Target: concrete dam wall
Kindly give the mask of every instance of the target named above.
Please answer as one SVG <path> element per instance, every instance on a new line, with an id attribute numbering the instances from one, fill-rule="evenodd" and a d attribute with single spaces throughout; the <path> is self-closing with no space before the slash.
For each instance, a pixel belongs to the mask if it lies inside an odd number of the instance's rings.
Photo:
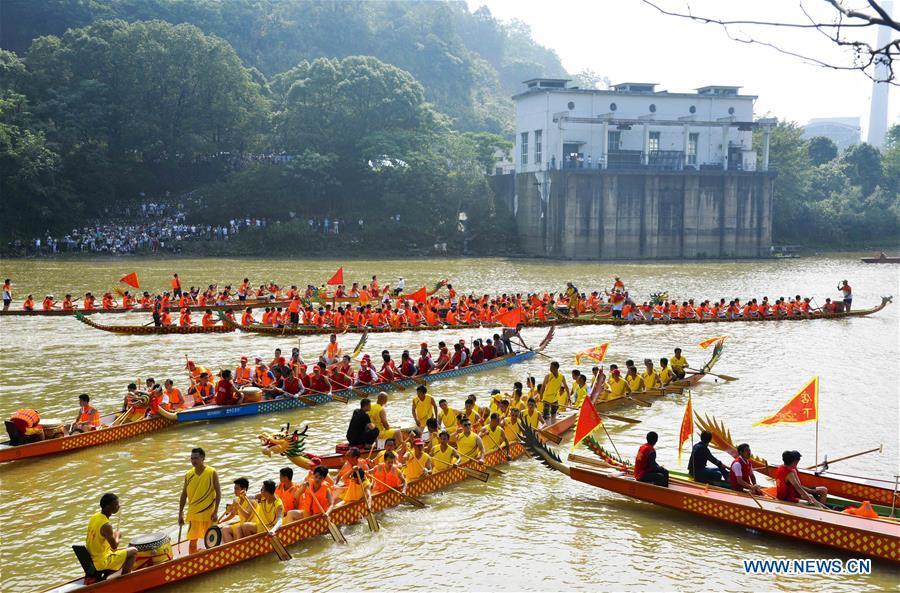
<path id="1" fill-rule="evenodd" d="M 512 205 L 522 249 L 532 256 L 590 260 L 643 259 L 748 258 L 768 256 L 771 244 L 774 173 L 726 171 L 624 172 L 620 171 L 567 169 L 515 174 L 514 194 L 509 200 L 510 183 L 493 184 L 501 200 Z"/>

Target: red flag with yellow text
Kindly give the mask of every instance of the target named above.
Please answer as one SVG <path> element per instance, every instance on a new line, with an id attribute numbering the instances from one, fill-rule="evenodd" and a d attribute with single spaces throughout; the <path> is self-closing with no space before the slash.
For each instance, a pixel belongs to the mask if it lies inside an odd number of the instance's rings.
<path id="1" fill-rule="evenodd" d="M 505 327 L 516 328 L 524 316 L 521 308 L 516 308 L 497 315 L 494 319 Z"/>
<path id="2" fill-rule="evenodd" d="M 343 267 L 340 267 L 332 277 L 327 281 L 326 285 L 339 285 L 344 283 L 343 272 Z"/>
<path id="3" fill-rule="evenodd" d="M 137 289 L 141 288 L 140 287 L 138 279 L 136 272 L 132 272 L 124 276 L 120 279 L 120 282 L 127 284 L 132 287 Z"/>
<path id="4" fill-rule="evenodd" d="M 782 422 L 795 423 L 803 423 L 818 420 L 818 376 L 811 379 L 796 395 L 775 414 L 753 425 L 771 425 Z"/>
<path id="5" fill-rule="evenodd" d="M 599 345 L 578 353 L 575 356 L 575 360 L 576 364 L 581 364 L 581 358 L 588 358 L 597 362 L 598 363 L 602 363 L 605 358 L 606 353 L 610 343 L 604 343 Z"/>
<path id="6" fill-rule="evenodd" d="M 682 449 L 685 442 L 690 439 L 693 432 L 693 413 L 690 392 L 689 392 L 689 397 L 681 424 L 679 437 L 678 456 L 679 465 L 681 462 Z"/>
<path id="7" fill-rule="evenodd" d="M 599 426 L 601 425 L 601 419 L 592 401 L 586 397 L 578 414 L 577 423 L 572 447 L 572 451 Z"/>

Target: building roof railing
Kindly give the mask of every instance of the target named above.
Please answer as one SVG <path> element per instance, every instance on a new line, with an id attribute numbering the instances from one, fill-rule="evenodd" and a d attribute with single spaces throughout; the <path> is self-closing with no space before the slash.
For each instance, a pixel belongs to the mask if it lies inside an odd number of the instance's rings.
<path id="1" fill-rule="evenodd" d="M 687 125 L 694 127 L 720 127 L 727 125 L 738 128 L 743 131 L 747 131 L 757 128 L 773 127 L 778 121 L 774 118 L 767 118 L 754 121 L 738 121 L 733 118 L 726 118 L 726 121 L 712 121 L 651 119 L 640 116 L 642 118 L 616 118 L 605 115 L 594 117 L 578 117 L 561 114 L 554 114 L 553 122 L 558 124 L 569 123 L 576 123 L 593 125 L 606 123 L 610 125 L 625 127 L 640 126 L 647 124 L 655 126 L 674 126 L 683 127 Z"/>

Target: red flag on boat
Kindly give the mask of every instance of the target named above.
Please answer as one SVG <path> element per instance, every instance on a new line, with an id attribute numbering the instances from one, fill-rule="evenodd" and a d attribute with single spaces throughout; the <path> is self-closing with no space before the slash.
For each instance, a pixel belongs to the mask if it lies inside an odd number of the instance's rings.
<path id="1" fill-rule="evenodd" d="M 802 423 L 818 420 L 818 376 L 811 379 L 797 394 L 774 415 L 758 422 L 753 425 L 770 425 L 782 422 L 795 423 Z"/>
<path id="2" fill-rule="evenodd" d="M 593 403 L 590 399 L 586 397 L 578 414 L 577 423 L 572 447 L 572 451 L 601 424 L 601 419 L 595 408 Z"/>
<path id="3" fill-rule="evenodd" d="M 406 298 L 415 302 L 421 303 L 425 303 L 427 299 L 427 292 L 425 287 L 421 287 L 420 289 L 413 293 L 407 296 Z"/>
<path id="4" fill-rule="evenodd" d="M 326 285 L 339 285 L 344 283 L 343 272 L 343 267 L 340 267 L 332 277 L 327 281 Z"/>
<path id="5" fill-rule="evenodd" d="M 524 316 L 521 308 L 516 308 L 500 314 L 496 316 L 495 320 L 505 327 L 516 328 L 520 322 L 521 323 Z"/>
<path id="6" fill-rule="evenodd" d="M 712 338 L 706 339 L 699 343 L 699 347 L 704 350 L 720 341 L 724 341 L 727 336 L 720 336 Z"/>
<path id="7" fill-rule="evenodd" d="M 689 397 L 681 424 L 680 430 L 678 452 L 678 462 L 681 463 L 681 459 L 682 449 L 685 442 L 690 439 L 693 433 L 693 413 L 690 392 L 689 392 Z"/>
<path id="8" fill-rule="evenodd" d="M 141 288 L 140 287 L 138 279 L 136 272 L 132 272 L 124 276 L 120 279 L 120 282 L 127 284 L 132 287 L 137 289 Z"/>

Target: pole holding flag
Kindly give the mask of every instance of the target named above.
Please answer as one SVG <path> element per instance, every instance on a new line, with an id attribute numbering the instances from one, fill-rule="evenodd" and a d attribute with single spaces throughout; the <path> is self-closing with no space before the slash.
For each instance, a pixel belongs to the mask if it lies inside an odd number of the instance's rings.
<path id="1" fill-rule="evenodd" d="M 688 401 L 686 405 L 684 415 L 681 424 L 679 437 L 678 456 L 679 466 L 681 463 L 683 445 L 690 437 L 693 447 L 693 416 L 691 396 L 690 392 L 688 392 Z"/>
<path id="2" fill-rule="evenodd" d="M 343 267 L 339 267 L 335 274 L 325 283 L 328 285 L 339 285 L 344 284 L 343 271 Z"/>
<path id="3" fill-rule="evenodd" d="M 120 278 L 119 282 L 127 284 L 135 289 L 139 289 L 140 287 L 138 279 L 136 272 L 132 272 Z"/>

